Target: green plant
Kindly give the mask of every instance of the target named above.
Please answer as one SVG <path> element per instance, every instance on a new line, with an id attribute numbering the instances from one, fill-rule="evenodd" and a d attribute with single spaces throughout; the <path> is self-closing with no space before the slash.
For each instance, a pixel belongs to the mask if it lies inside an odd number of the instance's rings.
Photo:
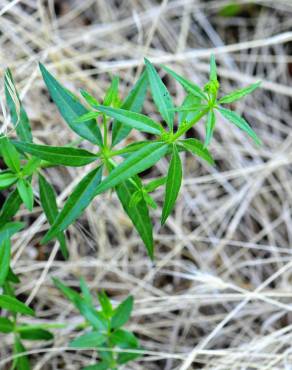
<path id="1" fill-rule="evenodd" d="M 19 98 L 11 73 L 8 69 L 5 74 L 5 94 L 11 117 L 18 139 L 11 139 L 8 135 L 0 137 L 0 153 L 7 167 L 0 172 L 0 190 L 11 190 L 0 212 L 0 284 L 4 293 L 0 298 L 0 308 L 8 309 L 1 304 L 1 298 L 16 299 L 10 282 L 18 282 L 10 267 L 10 238 L 25 225 L 12 221 L 22 203 L 31 211 L 36 201 L 41 205 L 51 227 L 43 238 L 41 243 L 46 243 L 55 238 L 59 241 L 64 258 L 68 258 L 69 254 L 64 231 L 77 219 L 96 196 L 108 190 L 115 191 L 122 206 L 145 244 L 149 256 L 154 259 L 154 245 L 152 227 L 149 209 L 158 207 L 151 195 L 158 187 L 165 186 L 165 193 L 161 221 L 163 226 L 174 207 L 180 190 L 183 174 L 180 152 L 188 152 L 207 161 L 211 166 L 214 162 L 208 149 L 215 127 L 216 115 L 220 114 L 230 122 L 244 131 L 259 145 L 260 141 L 246 120 L 233 111 L 226 109 L 224 105 L 234 102 L 255 90 L 260 83 L 253 84 L 218 99 L 219 84 L 217 76 L 215 59 L 212 55 L 210 63 L 210 77 L 203 89 L 167 67 L 161 67 L 182 86 L 186 92 L 185 99 L 179 107 L 175 107 L 169 92 L 151 62 L 145 59 L 145 69 L 125 99 L 121 100 L 119 96 L 119 79 L 115 76 L 101 103 L 83 89 L 81 93 L 88 107 L 87 109 L 75 95 L 64 87 L 40 64 L 41 73 L 52 99 L 70 128 L 81 138 L 63 147 L 34 144 L 28 117 Z M 84 166 L 94 164 L 93 169 L 87 172 L 68 197 L 62 209 L 58 209 L 55 190 L 46 177 L 46 170 L 53 166 Z M 167 174 L 145 184 L 139 174 L 154 165 L 162 158 L 169 156 L 170 160 Z M 155 105 L 161 116 L 161 123 L 140 113 L 149 87 Z M 206 135 L 204 143 L 194 138 L 184 139 L 184 134 L 203 118 L 205 118 Z M 122 146 L 123 140 L 129 136 L 132 129 L 147 133 L 149 138 Z M 77 147 L 84 139 L 96 147 L 93 152 Z M 22 351 L 21 336 L 16 334 L 16 351 Z M 34 178 L 38 179 L 38 192 L 32 185 Z M 28 368 L 15 364 L 14 368 L 24 369 Z M 14 329 L 16 324 L 16 314 L 13 323 Z"/>
<path id="2" fill-rule="evenodd" d="M 141 356 L 141 350 L 138 340 L 133 333 L 122 328 L 129 320 L 133 307 L 133 297 L 130 296 L 114 308 L 105 292 L 98 293 L 98 298 L 101 310 L 96 311 L 93 298 L 84 279 L 80 279 L 81 294 L 63 284 L 60 280 L 54 279 L 54 283 L 61 291 L 67 299 L 71 301 L 85 319 L 85 324 L 80 325 L 79 329 L 90 326 L 91 330 L 72 340 L 69 345 L 71 348 L 90 349 L 96 349 L 101 360 L 96 364 L 85 367 L 83 370 L 103 370 L 110 369 L 115 370 L 120 366 Z"/>

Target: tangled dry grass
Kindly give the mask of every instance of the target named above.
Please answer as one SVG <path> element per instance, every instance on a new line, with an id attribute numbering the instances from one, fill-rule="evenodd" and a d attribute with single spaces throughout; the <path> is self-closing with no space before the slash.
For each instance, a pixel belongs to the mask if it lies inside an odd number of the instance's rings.
<path id="1" fill-rule="evenodd" d="M 217 166 L 211 167 L 185 156 L 184 161 L 185 181 L 175 212 L 163 229 L 159 225 L 159 210 L 153 212 L 156 246 L 156 264 L 151 264 L 140 241 L 114 196 L 109 195 L 99 196 L 82 217 L 68 232 L 71 256 L 67 263 L 60 258 L 57 245 L 40 246 L 39 241 L 47 226 L 38 206 L 29 218 L 24 209 L 20 216 L 29 225 L 13 242 L 13 265 L 23 282 L 16 292 L 36 309 L 38 317 L 31 322 L 67 323 L 65 327 L 55 330 L 55 341 L 46 347 L 36 343 L 30 347 L 33 370 L 78 369 L 91 362 L 92 352 L 68 351 L 66 347 L 70 338 L 75 335 L 74 328 L 82 319 L 52 285 L 51 277 L 61 278 L 73 287 L 77 286 L 79 277 L 83 274 L 94 292 L 104 288 L 116 302 L 131 292 L 135 297 L 135 311 L 130 326 L 139 337 L 146 355 L 126 369 L 157 369 L 275 370 L 292 369 L 292 291 L 291 286 L 292 274 L 292 186 L 291 78 L 292 4 L 290 0 L 235 1 L 241 8 L 239 14 L 231 17 L 221 16 L 220 10 L 230 1 L 220 0 L 123 0 L 44 0 L 0 0 L 0 56 L 1 74 L 7 65 L 12 68 L 33 126 L 34 134 L 39 143 L 63 145 L 76 138 L 68 129 L 55 108 L 49 101 L 36 64 L 41 60 L 68 87 L 76 91 L 83 86 L 99 98 L 103 93 L 112 73 L 121 75 L 121 94 L 125 94 L 141 69 L 144 55 L 157 63 L 164 62 L 201 84 L 206 82 L 209 54 L 214 51 L 219 65 L 218 71 L 223 92 L 259 79 L 263 81 L 261 89 L 234 107 L 250 121 L 264 144 L 257 149 L 244 134 L 222 121 L 218 122 L 215 137 L 211 146 Z M 59 193 L 60 205 L 81 177 L 82 169 L 52 169 L 47 172 Z M 0 336 L 0 368 L 6 370 L 10 353 L 10 336 Z M 173 80 L 165 80 L 178 102 L 182 100 L 183 91 Z M 147 179 L 166 172 L 167 163 L 162 160 L 156 169 L 146 174 Z M 191 134 L 201 138 L 205 131 L 202 124 Z M 158 191 L 154 197 L 160 204 L 163 194 Z M 144 112 L 154 109 L 149 99 Z M 142 138 L 136 131 L 132 138 Z"/>

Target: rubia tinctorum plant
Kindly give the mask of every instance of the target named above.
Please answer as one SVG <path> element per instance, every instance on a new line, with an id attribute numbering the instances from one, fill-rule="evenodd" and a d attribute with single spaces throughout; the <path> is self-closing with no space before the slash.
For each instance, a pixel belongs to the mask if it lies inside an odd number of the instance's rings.
<path id="1" fill-rule="evenodd" d="M 8 317 L 0 319 L 0 332 L 13 328 L 15 335 L 15 351 L 19 353 L 24 351 L 17 322 L 17 314 L 32 314 L 32 311 L 15 297 L 12 283 L 17 283 L 17 278 L 10 267 L 11 251 L 10 237 L 24 227 L 23 223 L 12 221 L 22 203 L 30 212 L 36 202 L 41 205 L 48 221 L 50 228 L 43 238 L 41 243 L 47 243 L 53 239 L 58 239 L 64 258 L 68 257 L 69 253 L 64 232 L 80 216 L 95 197 L 109 190 L 116 192 L 118 198 L 144 243 L 150 258 L 154 259 L 154 246 L 152 226 L 149 209 L 158 207 L 151 195 L 158 187 L 165 187 L 165 192 L 161 220 L 162 226 L 172 211 L 180 190 L 183 174 L 180 153 L 185 151 L 203 159 L 211 165 L 214 163 L 208 148 L 215 126 L 217 114 L 221 115 L 231 123 L 244 131 L 259 145 L 260 141 L 246 120 L 233 111 L 226 109 L 225 105 L 237 101 L 259 87 L 259 82 L 218 98 L 219 86 L 217 76 L 215 58 L 211 55 L 210 68 L 210 77 L 203 89 L 166 66 L 161 66 L 167 74 L 172 77 L 184 88 L 186 95 L 181 105 L 176 108 L 170 94 L 155 68 L 149 60 L 145 59 L 145 69 L 125 99 L 119 99 L 119 77 L 113 78 L 104 98 L 101 102 L 84 90 L 80 90 L 87 108 L 79 98 L 63 86 L 40 63 L 40 70 L 51 97 L 63 118 L 80 139 L 75 142 L 62 147 L 34 144 L 28 117 L 19 98 L 10 69 L 5 72 L 5 94 L 12 122 L 17 135 L 17 140 L 3 134 L 0 138 L 0 153 L 7 168 L 0 172 L 0 189 L 9 192 L 0 214 L 0 284 L 2 291 L 0 298 L 0 308 L 8 311 Z M 93 168 L 84 176 L 65 201 L 62 209 L 58 208 L 55 189 L 46 177 L 46 171 L 53 166 L 85 166 L 92 163 Z M 163 157 L 171 157 L 167 174 L 145 184 L 139 174 L 153 166 Z M 161 123 L 141 113 L 148 88 L 161 118 Z M 204 143 L 194 138 L 185 139 L 184 134 L 204 118 L 206 133 Z M 129 145 L 123 145 L 124 140 L 130 135 L 132 129 L 147 133 L 149 138 Z M 51 339 L 51 334 L 44 328 L 39 327 L 34 329 L 44 330 L 43 335 L 38 334 L 39 339 Z M 90 152 L 80 147 L 84 140 L 96 147 Z M 38 178 L 38 189 L 32 186 L 35 182 Z"/>

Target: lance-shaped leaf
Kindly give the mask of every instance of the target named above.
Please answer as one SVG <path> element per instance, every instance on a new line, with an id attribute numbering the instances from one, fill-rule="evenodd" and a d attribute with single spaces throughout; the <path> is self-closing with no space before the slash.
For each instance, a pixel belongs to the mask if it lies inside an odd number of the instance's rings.
<path id="1" fill-rule="evenodd" d="M 84 370 L 108 370 L 109 368 L 109 363 L 107 361 L 103 361 L 101 362 L 100 362 L 96 364 L 90 365 L 83 368 L 81 369 Z"/>
<path id="2" fill-rule="evenodd" d="M 130 111 L 139 113 L 140 112 L 144 102 L 147 90 L 148 83 L 147 74 L 145 70 L 139 78 L 131 90 L 126 98 L 122 103 L 121 108 Z M 119 121 L 115 120 L 112 125 L 112 144 L 113 146 L 117 144 L 121 141 L 126 137 L 127 137 L 130 132 L 132 128 L 130 126 L 126 125 Z"/>
<path id="3" fill-rule="evenodd" d="M 178 117 L 179 119 L 179 126 L 184 122 L 188 122 L 195 118 L 197 112 L 201 105 L 201 98 L 197 98 L 199 97 L 192 95 L 194 94 L 187 94 L 181 106 L 178 111 L 179 111 Z"/>
<path id="4" fill-rule="evenodd" d="M 83 89 L 81 89 L 80 92 L 81 94 L 90 106 L 94 107 L 92 108 L 97 108 L 100 104 L 97 100 L 97 99 L 93 97 L 93 96 Z"/>
<path id="5" fill-rule="evenodd" d="M 149 168 L 161 159 L 167 152 L 168 148 L 168 144 L 164 142 L 151 142 L 146 146 L 145 146 L 136 152 L 132 154 L 125 160 L 110 172 L 110 173 L 101 183 L 96 190 L 96 195 L 101 193 L 117 185 L 123 181 L 130 178 L 135 175 Z"/>
<path id="6" fill-rule="evenodd" d="M 14 323 L 9 319 L 4 317 L 0 317 L 0 332 L 3 333 L 8 333 L 13 332 L 14 328 Z"/>
<path id="7" fill-rule="evenodd" d="M 100 114 L 99 112 L 91 111 L 88 112 L 81 116 L 76 119 L 77 124 L 78 123 L 81 123 L 87 121 L 89 121 L 93 119 L 96 119 Z"/>
<path id="8" fill-rule="evenodd" d="M 163 208 L 162 213 L 161 222 L 162 226 L 166 221 L 169 215 L 173 209 L 180 190 L 182 179 L 182 166 L 180 157 L 176 145 L 173 145 L 172 156 L 169 167 L 167 176 L 165 192 L 165 196 Z"/>
<path id="9" fill-rule="evenodd" d="M 130 332 L 123 329 L 117 329 L 112 335 L 110 339 L 111 343 L 123 349 L 128 349 L 129 351 L 122 352 L 118 354 L 118 358 L 117 360 L 119 364 L 124 364 L 137 358 L 141 356 L 143 354 L 135 352 L 137 351 L 131 352 L 131 349 L 135 350 L 139 349 L 139 344 L 138 340 L 133 333 Z"/>
<path id="10" fill-rule="evenodd" d="M 188 139 L 180 140 L 179 143 L 180 147 L 181 146 L 187 151 L 200 157 L 205 160 L 210 164 L 213 165 L 214 161 L 212 157 L 207 148 L 205 148 L 203 144 L 199 140 L 190 138 Z"/>
<path id="11" fill-rule="evenodd" d="M 85 122 L 81 124 L 76 122 L 76 119 L 81 116 L 88 112 L 88 111 L 80 102 L 77 97 L 76 97 L 59 83 L 47 70 L 41 63 L 40 65 L 40 69 L 45 83 L 48 89 L 53 100 L 57 106 L 62 116 L 68 124 L 72 130 L 82 137 L 97 145 L 102 146 L 102 136 L 99 128 L 97 125 L 95 120 L 90 120 Z"/>
<path id="12" fill-rule="evenodd" d="M 0 286 L 4 286 L 3 285 L 5 282 L 9 271 L 10 261 L 11 247 L 9 238 L 8 238 L 2 242 L 0 246 Z"/>
<path id="13" fill-rule="evenodd" d="M 21 283 L 20 282 L 20 280 L 17 275 L 16 276 L 10 267 L 9 269 L 6 280 L 15 284 Z"/>
<path id="14" fill-rule="evenodd" d="M 119 77 L 117 76 L 115 76 L 112 80 L 111 84 L 106 93 L 105 97 L 103 101 L 103 105 L 105 106 L 109 106 L 111 105 L 115 107 L 120 104 L 119 103 L 118 91 L 119 85 Z"/>
<path id="15" fill-rule="evenodd" d="M 148 78 L 153 99 L 158 110 L 172 132 L 173 129 L 174 114 L 174 108 L 172 100 L 168 90 L 167 89 L 156 70 L 150 61 L 145 58 L 144 60 L 145 62 Z"/>
<path id="16" fill-rule="evenodd" d="M 145 185 L 144 186 L 145 191 L 150 192 L 152 192 L 162 185 L 164 185 L 166 183 L 167 177 L 163 177 L 161 178 L 155 179 L 151 181 Z"/>
<path id="17" fill-rule="evenodd" d="M 108 318 L 112 316 L 113 308 L 110 300 L 106 293 L 103 291 L 98 293 L 98 298 L 100 305 L 101 305 L 103 314 Z"/>
<path id="18" fill-rule="evenodd" d="M 23 168 L 22 170 L 22 174 L 25 176 L 30 176 L 34 174 L 37 171 L 41 164 L 41 159 L 35 157 L 31 157 L 27 162 Z"/>
<path id="19" fill-rule="evenodd" d="M 11 220 L 11 219 L 17 212 L 22 202 L 22 201 L 17 190 L 18 189 L 15 189 L 9 194 L 4 203 L 1 210 L 0 217 L 0 225 L 2 225 L 7 222 Z"/>
<path id="20" fill-rule="evenodd" d="M 120 347 L 121 348 L 138 348 L 139 344 L 138 340 L 133 333 L 130 332 L 123 329 L 118 329 L 111 335 L 110 339 L 111 343 Z"/>
<path id="21" fill-rule="evenodd" d="M 131 220 L 134 226 L 144 243 L 148 252 L 149 256 L 153 259 L 154 250 L 153 235 L 153 229 L 147 205 L 143 198 L 137 203 L 133 205 L 130 204 L 133 195 L 137 189 L 137 188 L 131 181 L 127 180 L 122 182 L 116 186 L 116 191 L 119 199 L 122 205 L 124 210 L 127 214 Z"/>
<path id="22" fill-rule="evenodd" d="M 229 94 L 222 97 L 219 101 L 220 104 L 226 104 L 231 103 L 238 100 L 247 95 L 251 93 L 255 90 L 260 86 L 261 82 L 259 80 L 259 82 L 252 84 L 244 88 L 237 90 L 236 90 Z"/>
<path id="23" fill-rule="evenodd" d="M 117 308 L 115 308 L 111 321 L 111 329 L 115 329 L 119 328 L 128 322 L 133 309 L 133 305 L 134 301 L 132 296 L 128 296 L 121 304 L 119 304 Z"/>
<path id="24" fill-rule="evenodd" d="M 18 177 L 15 173 L 4 171 L 6 172 L 0 172 L 0 189 L 4 189 L 15 183 L 17 181 Z"/>
<path id="25" fill-rule="evenodd" d="M 74 348 L 95 348 L 101 345 L 106 342 L 106 338 L 107 339 L 103 333 L 95 331 L 84 334 L 70 342 L 69 347 Z"/>
<path id="26" fill-rule="evenodd" d="M 183 86 L 186 91 L 201 99 L 206 100 L 207 100 L 207 97 L 200 87 L 192 82 L 179 75 L 175 72 L 169 68 L 165 66 L 162 66 L 165 70 Z"/>
<path id="27" fill-rule="evenodd" d="M 39 173 L 39 184 L 40 198 L 41 204 L 48 221 L 50 225 L 53 225 L 58 215 L 58 209 L 56 199 L 56 194 L 51 184 Z M 67 259 L 69 254 L 68 251 L 65 237 L 66 236 L 62 233 L 57 234 L 57 238 L 60 244 L 60 248 L 64 258 Z"/>
<path id="28" fill-rule="evenodd" d="M 20 197 L 27 208 L 27 209 L 31 211 L 33 208 L 34 198 L 33 191 L 31 183 L 27 180 L 22 178 L 18 178 L 20 179 L 17 182 L 17 189 Z"/>
<path id="29" fill-rule="evenodd" d="M 68 227 L 71 223 L 79 217 L 95 196 L 97 187 L 101 180 L 102 174 L 102 167 L 97 167 L 86 175 L 75 188 L 65 203 L 63 208 L 56 218 L 54 223 L 51 228 L 47 233 L 42 240 L 42 243 L 46 243 Z"/>
<path id="30" fill-rule="evenodd" d="M 0 227 L 0 244 L 5 240 L 9 238 L 16 233 L 22 229 L 23 229 L 24 225 L 24 223 L 20 222 L 9 222 Z"/>
<path id="31" fill-rule="evenodd" d="M 208 113 L 207 117 L 206 130 L 206 136 L 204 145 L 206 148 L 209 144 L 213 135 L 213 133 L 215 125 L 215 121 L 216 119 L 215 114 L 213 109 L 211 109 Z"/>
<path id="32" fill-rule="evenodd" d="M 77 148 L 67 147 L 59 147 L 44 145 L 40 145 L 28 143 L 20 142 L 14 142 L 18 150 L 29 153 L 41 159 L 57 165 L 72 166 L 83 166 L 92 162 L 96 160 L 98 156 L 86 150 Z"/>
<path id="33" fill-rule="evenodd" d="M 11 72 L 8 68 L 5 72 L 4 80 L 5 86 L 5 93 L 7 104 L 9 108 L 10 113 L 12 122 L 16 129 L 16 132 L 19 138 L 23 141 L 32 142 L 32 138 L 31 129 L 28 117 L 24 109 L 19 97 Z"/>
<path id="34" fill-rule="evenodd" d="M 0 138 L 1 152 L 4 160 L 7 166 L 14 172 L 18 173 L 20 170 L 21 163 L 20 162 L 20 156 L 15 147 L 10 141 L 7 137 L 4 136 Z"/>
<path id="35" fill-rule="evenodd" d="M 83 298 L 87 304 L 93 306 L 93 301 L 92 296 L 90 292 L 90 290 L 84 278 L 82 276 L 80 279 L 80 287 L 82 294 Z"/>
<path id="36" fill-rule="evenodd" d="M 162 135 L 163 129 L 160 124 L 148 117 L 139 113 L 128 111 L 124 109 L 114 108 L 103 106 L 99 106 L 98 110 L 111 117 L 132 128 L 134 128 L 140 131 L 149 133 L 157 135 Z"/>
<path id="37" fill-rule="evenodd" d="M 210 81 L 217 81 L 217 71 L 216 62 L 214 54 L 211 54 L 210 61 Z"/>
<path id="38" fill-rule="evenodd" d="M 14 343 L 14 348 L 13 350 L 15 355 L 16 355 L 13 361 L 12 369 L 21 370 L 29 370 L 31 369 L 28 357 L 27 355 L 18 356 L 27 351 L 26 349 L 17 336 L 15 336 Z"/>
<path id="39" fill-rule="evenodd" d="M 33 310 L 17 299 L 13 297 L 6 295 L 0 295 L 0 308 L 16 313 L 20 313 L 25 315 L 34 316 L 35 314 Z"/>
<path id="40" fill-rule="evenodd" d="M 108 329 L 108 322 L 106 318 L 92 306 L 87 303 L 86 304 L 82 298 L 80 298 L 75 304 L 75 305 L 79 310 L 80 312 L 91 325 L 95 330 L 103 331 L 107 331 Z"/>
<path id="41" fill-rule="evenodd" d="M 261 145 L 261 140 L 259 139 L 246 120 L 233 111 L 221 107 L 217 109 L 219 110 L 219 112 L 230 122 L 238 127 L 245 132 L 254 140 L 256 144 Z"/>
<path id="42" fill-rule="evenodd" d="M 45 341 L 51 340 L 54 338 L 53 334 L 47 330 L 39 328 L 33 328 L 28 325 L 26 326 L 17 327 L 16 329 L 19 334 L 21 339 L 34 341 L 43 340 L 47 340 Z"/>

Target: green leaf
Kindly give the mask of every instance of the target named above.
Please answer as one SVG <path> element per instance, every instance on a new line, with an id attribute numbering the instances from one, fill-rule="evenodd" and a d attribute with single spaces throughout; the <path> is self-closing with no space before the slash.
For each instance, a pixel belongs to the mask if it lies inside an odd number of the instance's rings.
<path id="1" fill-rule="evenodd" d="M 168 144 L 161 142 L 151 142 L 146 146 L 145 146 L 136 152 L 132 154 L 125 160 L 110 172 L 110 173 L 101 183 L 96 189 L 96 195 L 97 195 L 117 185 L 123 181 L 149 168 L 161 159 L 166 153 L 168 149 Z"/>
<path id="2" fill-rule="evenodd" d="M 216 119 L 214 111 L 211 109 L 208 113 L 207 119 L 206 130 L 206 136 L 205 140 L 204 147 L 207 147 L 209 144 L 213 135 L 213 133 L 215 125 L 215 121 Z"/>
<path id="3" fill-rule="evenodd" d="M 121 327 L 126 323 L 128 322 L 133 309 L 133 305 L 134 301 L 132 296 L 128 296 L 117 308 L 115 308 L 111 321 L 111 327 L 112 329 L 116 329 Z"/>
<path id="4" fill-rule="evenodd" d="M 0 317 L 0 332 L 4 333 L 8 333 L 13 332 L 14 328 L 14 323 L 10 320 L 9 319 L 4 317 Z"/>
<path id="5" fill-rule="evenodd" d="M 143 197 L 148 206 L 149 206 L 154 209 L 157 209 L 158 207 L 157 203 L 154 200 L 145 190 L 143 193 Z"/>
<path id="6" fill-rule="evenodd" d="M 17 275 L 16 276 L 10 267 L 9 269 L 6 280 L 15 284 L 21 283 L 20 282 L 20 280 Z"/>
<path id="7" fill-rule="evenodd" d="M 96 195 L 96 191 L 101 180 L 102 174 L 102 166 L 96 168 L 87 174 L 79 183 L 75 188 L 65 203 L 63 208 L 56 218 L 54 223 L 51 228 L 47 233 L 42 240 L 42 243 L 46 243 L 53 238 L 60 232 L 64 230 L 76 219 L 82 214 L 85 209 Z"/>
<path id="8" fill-rule="evenodd" d="M 173 129 L 174 113 L 173 109 L 174 109 L 173 103 L 169 92 L 164 84 L 156 70 L 150 61 L 145 58 L 144 60 L 145 62 L 147 73 L 152 95 L 154 101 L 156 106 L 162 117 L 165 121 L 172 132 Z"/>
<path id="9" fill-rule="evenodd" d="M 240 14 L 240 13 L 243 9 L 244 4 L 238 4 L 234 2 L 230 2 L 229 4 L 223 6 L 220 10 L 218 14 L 221 16 L 226 17 L 234 17 Z"/>
<path id="10" fill-rule="evenodd" d="M 0 142 L 1 150 L 4 161 L 6 164 L 13 172 L 18 173 L 20 170 L 20 166 L 21 166 L 19 153 L 17 151 L 15 147 L 10 141 L 7 137 L 4 136 L 0 138 Z"/>
<path id="11" fill-rule="evenodd" d="M 131 208 L 137 205 L 143 198 L 143 194 L 142 190 L 138 189 L 140 190 L 135 191 L 132 195 L 130 200 L 129 207 Z"/>
<path id="12" fill-rule="evenodd" d="M 0 244 L 5 240 L 6 240 L 19 231 L 24 227 L 24 223 L 20 222 L 7 222 L 7 223 L 1 226 L 0 229 Z"/>
<path id="13" fill-rule="evenodd" d="M 69 347 L 74 348 L 95 348 L 103 344 L 106 340 L 105 334 L 95 331 L 93 331 L 80 336 L 69 343 Z"/>
<path id="14" fill-rule="evenodd" d="M 5 282 L 9 271 L 11 252 L 11 246 L 9 238 L 8 238 L 2 242 L 0 246 L 0 288 Z"/>
<path id="15" fill-rule="evenodd" d="M 97 364 L 87 366 L 81 369 L 84 370 L 108 370 L 109 368 L 109 366 L 107 362 L 102 361 Z"/>
<path id="16" fill-rule="evenodd" d="M 94 119 L 96 119 L 100 114 L 99 112 L 91 111 L 90 111 L 86 113 L 76 119 L 75 122 L 80 123 Z"/>
<path id="17" fill-rule="evenodd" d="M 75 305 L 76 302 L 81 299 L 80 295 L 74 290 L 68 287 L 64 284 L 58 279 L 56 278 L 54 278 L 52 279 L 55 286 L 62 292 L 64 296 L 68 299 Z"/>
<path id="18" fill-rule="evenodd" d="M 7 295 L 0 295 L 0 307 L 9 311 L 26 315 L 33 316 L 35 315 L 34 311 L 29 307 L 15 298 Z"/>
<path id="19" fill-rule="evenodd" d="M 196 115 L 198 110 L 197 107 L 201 107 L 201 98 L 197 97 L 192 94 L 187 94 L 180 108 L 178 116 L 179 118 L 179 126 L 184 122 L 188 122 L 192 120 Z"/>
<path id="20" fill-rule="evenodd" d="M 21 142 L 15 142 L 15 146 L 21 151 L 29 153 L 41 159 L 57 165 L 72 166 L 83 166 L 97 160 L 98 156 L 83 149 L 67 147 L 57 147 L 53 146 L 41 145 L 34 144 Z"/>
<path id="21" fill-rule="evenodd" d="M 17 181 L 18 177 L 15 173 L 8 172 L 4 171 L 6 172 L 0 172 L 0 189 L 4 189 L 15 183 Z"/>
<path id="22" fill-rule="evenodd" d="M 244 118 L 240 116 L 236 113 L 230 110 L 221 107 L 217 109 L 219 110 L 219 112 L 229 121 L 238 127 L 245 132 L 254 140 L 256 144 L 261 145 L 261 141 L 257 136 L 248 123 Z"/>
<path id="23" fill-rule="evenodd" d="M 54 278 L 53 281 L 56 287 L 69 299 L 86 319 L 95 329 L 100 330 L 107 330 L 108 326 L 106 318 L 101 315 L 101 313 L 97 312 L 91 304 L 86 303 L 84 300 L 77 292 L 63 284 L 60 280 Z"/>
<path id="24" fill-rule="evenodd" d="M 34 199 L 33 190 L 31 184 L 26 180 L 22 178 L 20 178 L 17 182 L 17 187 L 20 197 L 27 208 L 28 210 L 32 211 L 33 207 Z"/>
<path id="25" fill-rule="evenodd" d="M 122 365 L 123 364 L 128 363 L 126 362 L 132 361 L 140 357 L 141 357 L 142 354 L 140 353 L 131 352 L 130 348 L 129 351 L 124 353 L 119 353 L 118 356 L 117 360 L 118 364 Z"/>
<path id="26" fill-rule="evenodd" d="M 144 188 L 149 194 L 149 192 L 153 192 L 155 190 L 159 187 L 165 184 L 167 179 L 167 177 L 163 177 L 161 178 L 155 179 L 151 181 L 144 186 Z"/>
<path id="27" fill-rule="evenodd" d="M 214 161 L 212 157 L 207 148 L 205 148 L 203 144 L 198 140 L 197 139 L 189 138 L 190 139 L 179 140 L 179 145 L 181 145 L 185 150 L 190 152 L 200 157 L 205 160 L 210 164 L 213 165 Z"/>
<path id="28" fill-rule="evenodd" d="M 251 93 L 256 90 L 260 86 L 261 82 L 260 80 L 259 82 L 252 84 L 244 88 L 237 90 L 236 90 L 229 94 L 221 98 L 218 103 L 222 104 L 226 104 L 231 103 L 238 100 L 247 95 Z"/>
<path id="29" fill-rule="evenodd" d="M 127 213 L 137 231 L 145 245 L 148 253 L 151 259 L 153 259 L 154 250 L 153 235 L 153 229 L 147 205 L 144 199 L 141 199 L 136 205 L 131 205 L 131 199 L 137 188 L 131 181 L 127 180 L 122 182 L 116 186 L 116 192 L 125 212 Z"/>
<path id="30" fill-rule="evenodd" d="M 139 342 L 135 335 L 132 333 L 126 330 L 122 329 L 117 329 L 110 337 L 110 339 L 111 343 L 121 348 L 138 348 L 139 346 Z"/>
<path id="31" fill-rule="evenodd" d="M 97 100 L 96 98 L 95 98 L 90 94 L 83 89 L 81 89 L 80 92 L 81 94 L 90 106 L 94 108 L 98 108 L 96 107 L 100 105 L 100 104 Z"/>
<path id="32" fill-rule="evenodd" d="M 16 132 L 19 138 L 23 141 L 32 142 L 33 138 L 32 139 L 31 129 L 28 117 L 22 105 L 16 88 L 14 82 L 11 71 L 8 69 L 6 69 L 4 78 L 5 88 L 5 94 L 7 103 L 10 113 L 12 122 L 16 129 Z"/>
<path id="33" fill-rule="evenodd" d="M 9 194 L 4 203 L 1 210 L 0 217 L 0 225 L 7 222 L 11 220 L 11 219 L 17 212 L 22 202 L 17 190 L 18 189 L 15 189 Z"/>
<path id="34" fill-rule="evenodd" d="M 214 54 L 211 54 L 210 61 L 210 81 L 217 81 L 217 71 L 216 62 Z"/>
<path id="35" fill-rule="evenodd" d="M 166 185 L 165 196 L 163 208 L 162 213 L 161 222 L 162 226 L 166 221 L 169 215 L 173 209 L 180 190 L 182 179 L 182 166 L 179 154 L 176 145 L 173 145 L 173 149 L 172 156 L 168 171 Z"/>
<path id="36" fill-rule="evenodd" d="M 86 303 L 80 298 L 76 303 L 75 301 L 75 305 L 79 310 L 80 312 L 91 325 L 94 329 L 103 331 L 107 332 L 108 328 L 108 324 L 107 320 L 101 313 L 96 311 L 92 306 L 87 303 Z"/>
<path id="37" fill-rule="evenodd" d="M 148 117 L 139 113 L 129 111 L 124 109 L 114 108 L 103 106 L 99 106 L 98 109 L 102 112 L 108 116 L 113 118 L 119 121 L 124 124 L 143 132 L 145 132 L 157 135 L 162 135 L 163 129 L 160 124 Z"/>
<path id="38" fill-rule="evenodd" d="M 119 104 L 118 90 L 119 84 L 119 77 L 117 76 L 115 76 L 112 80 L 111 84 L 106 93 L 105 97 L 103 101 L 103 105 L 105 106 L 109 106 L 111 105 L 115 107 L 116 106 Z"/>
<path id="39" fill-rule="evenodd" d="M 56 194 L 53 187 L 51 185 L 40 173 L 39 175 L 39 184 L 40 198 L 41 204 L 48 221 L 50 225 L 54 225 L 53 224 L 58 215 L 58 211 L 56 198 Z M 60 244 L 61 251 L 64 258 L 67 259 L 69 255 L 65 237 L 63 233 L 57 234 L 57 238 Z"/>
<path id="40" fill-rule="evenodd" d="M 98 298 L 100 305 L 101 305 L 103 314 L 107 317 L 111 317 L 113 310 L 111 302 L 107 295 L 103 290 L 102 292 L 98 293 Z"/>
<path id="41" fill-rule="evenodd" d="M 125 157 L 127 157 L 129 153 L 135 152 L 141 148 L 148 145 L 149 141 L 145 140 L 141 141 L 134 142 L 119 150 L 115 152 L 117 156 L 118 155 L 121 155 Z"/>
<path id="42" fill-rule="evenodd" d="M 46 330 L 38 328 L 31 328 L 27 325 L 28 326 L 17 327 L 17 331 L 19 332 L 20 336 L 21 339 L 26 340 L 44 340 L 49 341 L 47 340 L 52 340 L 54 337 L 52 333 Z"/>
<path id="43" fill-rule="evenodd" d="M 122 109 L 130 111 L 139 113 L 140 112 L 144 102 L 147 90 L 148 80 L 146 71 L 144 71 L 139 78 L 124 101 L 121 106 Z M 115 120 L 112 125 L 112 146 L 116 145 L 126 137 L 127 137 L 130 132 L 132 128 L 130 126 L 126 125 L 119 121 Z"/>
<path id="44" fill-rule="evenodd" d="M 81 116 L 88 112 L 88 111 L 79 101 L 75 96 L 61 85 L 47 70 L 41 63 L 40 65 L 40 69 L 48 89 L 53 100 L 57 106 L 62 116 L 68 124 L 72 130 L 82 137 L 97 145 L 102 146 L 102 136 L 99 128 L 94 120 L 87 121 L 81 124 L 76 123 L 76 119 Z"/>
<path id="45" fill-rule="evenodd" d="M 39 158 L 33 157 L 29 159 L 27 163 L 23 168 L 22 173 L 25 176 L 30 176 L 36 172 L 40 166 L 41 162 L 41 161 Z"/>
<path id="46" fill-rule="evenodd" d="M 85 280 L 82 276 L 80 279 L 80 286 L 83 297 L 86 302 L 87 303 L 92 306 L 93 306 L 92 296 L 91 295 L 88 285 L 87 285 Z"/>
<path id="47" fill-rule="evenodd" d="M 30 366 L 28 356 L 26 355 L 22 355 L 24 356 L 18 356 L 14 359 L 12 368 L 18 370 L 30 370 Z M 26 349 L 21 342 L 17 336 L 15 338 L 14 349 L 14 353 L 17 355 L 21 354 L 27 351 L 26 350 Z"/>
<path id="48" fill-rule="evenodd" d="M 183 86 L 186 91 L 199 98 L 205 100 L 207 100 L 207 96 L 205 94 L 201 89 L 201 88 L 192 82 L 179 75 L 168 67 L 162 65 L 162 69 L 163 68 L 174 78 Z"/>

